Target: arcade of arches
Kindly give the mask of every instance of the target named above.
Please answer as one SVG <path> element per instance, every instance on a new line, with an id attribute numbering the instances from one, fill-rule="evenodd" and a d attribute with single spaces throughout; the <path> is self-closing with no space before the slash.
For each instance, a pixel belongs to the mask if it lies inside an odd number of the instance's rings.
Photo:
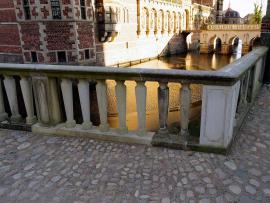
<path id="1" fill-rule="evenodd" d="M 217 52 L 223 54 L 229 54 L 233 53 L 236 45 L 241 46 L 242 53 L 244 54 L 252 50 L 256 46 L 257 46 L 259 42 L 260 32 L 260 25 L 228 25 L 222 24 L 220 25 L 211 25 L 207 26 L 207 29 L 201 31 L 200 36 L 201 41 L 200 42 L 200 53 L 206 53 Z"/>

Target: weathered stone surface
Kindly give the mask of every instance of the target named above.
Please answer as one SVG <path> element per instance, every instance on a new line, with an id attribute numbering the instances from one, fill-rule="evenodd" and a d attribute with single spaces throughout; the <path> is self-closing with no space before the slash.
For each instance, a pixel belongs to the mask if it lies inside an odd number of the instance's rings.
<path id="1" fill-rule="evenodd" d="M 270 113 L 270 88 L 264 87 L 237 139 L 230 154 L 226 157 L 220 155 L 195 152 L 191 154 L 185 151 L 151 147 L 98 141 L 90 139 L 42 136 L 31 133 L 16 131 L 0 130 L 0 202 L 129 202 L 155 202 L 159 203 L 188 202 L 238 202 L 242 203 L 255 202 L 269 202 L 270 195 L 269 180 L 270 167 L 269 163 L 270 151 L 259 147 L 254 151 L 249 150 L 258 143 L 262 143 L 270 149 L 270 127 L 267 119 Z"/>

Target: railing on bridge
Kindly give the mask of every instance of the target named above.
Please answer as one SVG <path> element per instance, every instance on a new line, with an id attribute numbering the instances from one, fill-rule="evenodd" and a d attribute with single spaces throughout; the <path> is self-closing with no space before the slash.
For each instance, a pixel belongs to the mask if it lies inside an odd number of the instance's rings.
<path id="1" fill-rule="evenodd" d="M 212 25 L 208 25 L 206 26 L 206 30 L 217 30 L 234 31 L 234 30 L 241 31 L 255 30 L 259 30 L 261 29 L 261 25 L 259 24 L 214 24 Z"/>
<path id="2" fill-rule="evenodd" d="M 93 138 L 126 142 L 162 145 L 182 148 L 187 147 L 194 149 L 217 149 L 226 149 L 230 144 L 237 129 L 241 124 L 262 83 L 262 75 L 264 70 L 267 48 L 260 47 L 233 63 L 216 72 L 204 71 L 141 69 L 78 66 L 21 64 L 0 64 L 0 73 L 2 77 L 0 85 L 0 120 L 10 119 L 12 123 L 20 120 L 20 108 L 23 104 L 18 104 L 18 100 L 22 99 L 27 113 L 26 123 L 32 127 L 32 132 L 59 135 L 74 135 L 82 136 L 87 135 Z M 155 135 L 147 133 L 146 122 L 146 102 L 147 90 L 145 85 L 146 81 L 154 81 L 159 83 L 158 94 L 159 120 L 159 129 Z M 191 101 L 191 84 L 199 84 L 203 86 L 201 121 L 199 139 L 194 143 L 190 138 L 189 120 Z M 169 134 L 167 124 L 168 118 L 169 92 L 168 83 L 180 83 L 180 108 L 181 117 L 179 121 L 181 128 L 180 132 L 173 138 Z M 129 131 L 126 124 L 126 90 L 125 81 L 136 81 L 137 85 L 135 89 L 138 118 L 138 131 L 134 132 Z M 106 80 L 115 80 L 117 85 L 115 87 L 119 120 L 119 129 L 110 129 L 108 122 L 108 105 Z M 93 126 L 90 119 L 89 82 L 96 82 L 96 92 L 100 121 L 100 126 Z M 74 84 L 78 90 L 83 121 L 81 125 L 77 124 L 74 118 L 74 111 L 73 98 Z M 2 89 L 11 112 L 8 119 L 6 112 L 7 104 L 4 106 Z M 61 117 L 61 107 L 66 114 Z M 39 122 L 35 124 L 37 116 Z"/>

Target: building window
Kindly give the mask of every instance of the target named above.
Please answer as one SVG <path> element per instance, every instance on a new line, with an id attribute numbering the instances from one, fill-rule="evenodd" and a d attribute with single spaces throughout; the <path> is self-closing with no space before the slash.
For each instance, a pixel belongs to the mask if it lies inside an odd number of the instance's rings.
<path id="1" fill-rule="evenodd" d="M 51 4 L 52 14 L 53 19 L 61 19 L 61 11 L 60 4 L 59 0 L 51 0 Z"/>
<path id="2" fill-rule="evenodd" d="M 31 19 L 30 9 L 29 2 L 28 0 L 23 0 L 23 4 L 25 15 L 25 19 L 27 20 Z"/>
<path id="3" fill-rule="evenodd" d="M 85 0 L 80 0 L 81 12 L 81 17 L 82 19 L 86 19 L 86 11 L 85 4 Z"/>
<path id="4" fill-rule="evenodd" d="M 67 62 L 66 53 L 65 51 L 59 51 L 58 53 L 57 51 L 58 62 L 61 63 L 66 63 Z"/>
<path id="5" fill-rule="evenodd" d="M 38 62 L 37 55 L 37 53 L 35 52 L 31 52 L 32 63 L 33 62 L 34 63 Z"/>
<path id="6" fill-rule="evenodd" d="M 86 49 L 85 52 L 85 59 L 90 59 L 90 54 L 89 49 Z"/>

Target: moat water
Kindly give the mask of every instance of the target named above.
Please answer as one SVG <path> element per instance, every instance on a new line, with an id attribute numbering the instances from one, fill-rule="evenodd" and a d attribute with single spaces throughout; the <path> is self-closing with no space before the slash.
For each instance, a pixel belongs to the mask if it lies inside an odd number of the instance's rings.
<path id="1" fill-rule="evenodd" d="M 196 70 L 205 70 L 216 71 L 229 64 L 241 57 L 241 55 L 227 55 L 209 54 L 187 53 L 189 54 L 176 55 L 168 57 L 164 57 L 139 64 L 129 67 L 130 68 L 138 68 L 161 69 L 173 69 Z M 147 92 L 147 111 L 146 124 L 148 131 L 155 131 L 159 129 L 158 122 L 159 117 L 158 114 L 158 89 L 159 85 L 158 82 L 146 82 Z M 169 91 L 169 102 L 168 125 L 170 127 L 175 126 L 179 126 L 180 116 L 180 91 L 181 83 L 168 83 Z M 126 81 L 125 84 L 127 88 L 127 125 L 129 130 L 137 130 L 137 125 L 136 98 L 135 91 L 136 83 L 133 81 Z M 115 81 L 107 81 L 108 85 L 109 123 L 112 128 L 118 128 L 117 102 L 115 94 Z M 201 103 L 202 89 L 202 85 L 196 84 L 191 84 L 192 100 L 190 118 L 191 121 L 200 119 Z"/>

